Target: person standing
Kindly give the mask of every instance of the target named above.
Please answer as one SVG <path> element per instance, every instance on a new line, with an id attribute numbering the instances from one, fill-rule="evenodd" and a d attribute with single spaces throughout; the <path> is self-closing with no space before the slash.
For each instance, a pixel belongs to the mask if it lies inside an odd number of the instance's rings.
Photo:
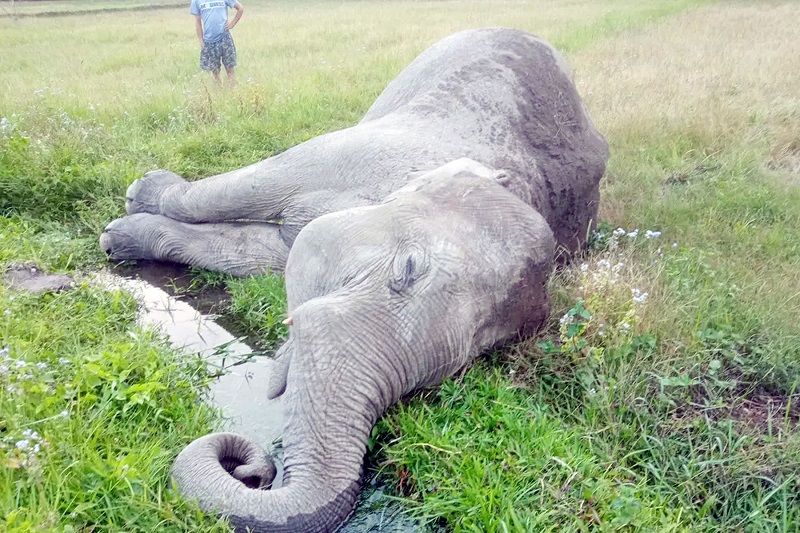
<path id="1" fill-rule="evenodd" d="M 236 0 L 191 0 L 190 12 L 195 18 L 195 25 L 197 37 L 201 47 L 200 62 L 201 69 L 212 73 L 216 82 L 220 83 L 220 71 L 221 65 L 225 66 L 229 86 L 235 85 L 235 78 L 234 69 L 237 64 L 237 57 L 235 45 L 230 31 L 234 28 L 243 15 L 244 9 L 241 3 Z M 228 20 L 228 8 L 234 8 L 236 13 L 232 21 Z"/>

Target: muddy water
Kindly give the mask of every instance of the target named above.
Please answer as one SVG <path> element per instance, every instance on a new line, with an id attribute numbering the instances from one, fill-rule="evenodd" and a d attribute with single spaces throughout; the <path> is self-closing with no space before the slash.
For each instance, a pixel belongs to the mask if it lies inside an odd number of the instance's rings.
<path id="1" fill-rule="evenodd" d="M 273 363 L 272 359 L 254 350 L 244 334 L 235 336 L 216 313 L 220 312 L 228 296 L 224 290 L 205 291 L 201 294 L 176 296 L 176 290 L 187 289 L 189 277 L 184 269 L 175 265 L 156 263 L 143 263 L 135 268 L 118 268 L 95 275 L 96 280 L 106 287 L 123 289 L 132 293 L 139 301 L 139 320 L 142 325 L 161 329 L 174 347 L 205 358 L 212 367 L 219 368 L 221 374 L 211 385 L 210 400 L 222 410 L 226 423 L 222 429 L 233 431 L 249 437 L 277 456 L 276 465 L 279 471 L 275 486 L 280 486 L 280 453 L 276 446 L 282 433 L 284 414 L 281 399 L 270 400 L 266 398 L 265 388 Z M 420 533 L 426 531 L 404 517 L 398 504 L 390 500 L 383 490 L 379 480 L 367 479 L 354 515 L 340 531 L 346 533 L 384 532 L 391 533 Z"/>

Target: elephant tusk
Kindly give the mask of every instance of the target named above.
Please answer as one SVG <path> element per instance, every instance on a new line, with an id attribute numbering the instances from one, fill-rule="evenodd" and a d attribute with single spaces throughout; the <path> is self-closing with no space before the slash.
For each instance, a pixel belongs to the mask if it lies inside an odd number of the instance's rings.
<path id="1" fill-rule="evenodd" d="M 292 326 L 293 324 L 293 318 L 291 317 L 288 317 L 281 323 L 287 326 Z"/>

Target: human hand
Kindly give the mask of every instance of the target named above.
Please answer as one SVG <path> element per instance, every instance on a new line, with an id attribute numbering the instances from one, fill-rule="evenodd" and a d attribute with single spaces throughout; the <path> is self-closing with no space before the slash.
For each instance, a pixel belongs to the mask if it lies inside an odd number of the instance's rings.
<path id="1" fill-rule="evenodd" d="M 225 26 L 226 29 L 229 30 L 234 29 L 232 28 L 236 25 L 230 21 L 226 21 Z"/>

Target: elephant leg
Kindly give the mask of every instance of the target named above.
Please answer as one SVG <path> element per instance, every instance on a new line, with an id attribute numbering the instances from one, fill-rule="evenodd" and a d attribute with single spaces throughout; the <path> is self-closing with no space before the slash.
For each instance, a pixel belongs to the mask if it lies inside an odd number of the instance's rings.
<path id="1" fill-rule="evenodd" d="M 280 219 L 282 211 L 298 191 L 299 184 L 288 179 L 272 175 L 260 163 L 227 173 L 192 182 L 186 180 L 174 173 L 164 170 L 151 171 L 132 183 L 126 191 L 126 212 L 130 215 L 143 213 L 161 215 L 183 222 L 195 224 L 240 221 L 266 222 Z"/>
<path id="2" fill-rule="evenodd" d="M 166 261 L 190 265 L 240 276 L 263 274 L 268 271 L 282 273 L 290 250 L 279 235 L 279 225 L 264 223 L 237 223 L 191 224 L 180 222 L 164 216 L 140 213 L 115 220 L 106 227 L 100 239 L 100 246 L 113 260 L 144 259 Z"/>

